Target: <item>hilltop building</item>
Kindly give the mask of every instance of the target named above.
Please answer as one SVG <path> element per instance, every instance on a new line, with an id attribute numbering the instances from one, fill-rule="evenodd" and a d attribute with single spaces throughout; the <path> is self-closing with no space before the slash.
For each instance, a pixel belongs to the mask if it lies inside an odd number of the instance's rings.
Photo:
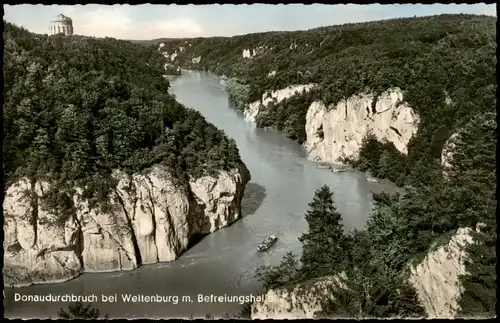
<path id="1" fill-rule="evenodd" d="M 73 28 L 72 19 L 63 15 L 64 14 L 59 14 L 50 22 L 50 26 L 49 28 L 50 30 L 49 35 L 55 35 L 60 33 L 64 33 L 67 37 L 73 35 Z"/>

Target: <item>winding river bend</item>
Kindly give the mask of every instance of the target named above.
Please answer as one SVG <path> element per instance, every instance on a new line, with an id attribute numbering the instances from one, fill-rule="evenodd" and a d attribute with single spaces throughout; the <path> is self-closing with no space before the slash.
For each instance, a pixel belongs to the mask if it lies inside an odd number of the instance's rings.
<path id="1" fill-rule="evenodd" d="M 335 193 L 334 197 L 338 210 L 342 213 L 346 230 L 363 227 L 372 207 L 371 191 L 394 190 L 393 184 L 369 183 L 363 173 L 353 171 L 335 174 L 323 169 L 317 169 L 315 164 L 308 160 L 300 145 L 274 130 L 259 129 L 244 121 L 242 114 L 229 107 L 227 94 L 217 78 L 207 73 L 187 72 L 171 81 L 171 92 L 175 94 L 178 101 L 201 112 L 208 120 L 236 141 L 242 158 L 251 172 L 252 178 L 246 189 L 243 205 L 243 218 L 229 227 L 210 234 L 185 253 L 176 261 L 143 266 L 133 271 L 109 273 L 84 274 L 73 280 L 58 284 L 37 285 L 18 289 L 4 288 L 5 316 L 9 318 L 38 318 L 57 317 L 58 308 L 67 308 L 67 303 L 51 302 L 47 303 L 15 301 L 14 294 L 29 295 L 96 295 L 99 300 L 93 304 L 103 313 L 108 313 L 110 318 L 156 318 L 200 316 L 210 313 L 215 316 L 239 311 L 240 305 L 236 302 L 198 302 L 198 294 L 219 296 L 230 295 L 239 296 L 256 295 L 259 287 L 254 275 L 255 269 L 262 264 L 277 264 L 288 251 L 300 252 L 300 243 L 297 239 L 307 228 L 304 216 L 316 188 L 327 183 Z M 174 296 L 190 296 L 193 302 L 171 299 L 171 303 L 133 302 L 123 302 L 122 294 Z M 277 233 L 280 239 L 271 249 L 263 253 L 256 252 L 256 245 L 270 233 Z M 116 295 L 119 299 L 115 302 L 101 302 L 101 295 Z"/>

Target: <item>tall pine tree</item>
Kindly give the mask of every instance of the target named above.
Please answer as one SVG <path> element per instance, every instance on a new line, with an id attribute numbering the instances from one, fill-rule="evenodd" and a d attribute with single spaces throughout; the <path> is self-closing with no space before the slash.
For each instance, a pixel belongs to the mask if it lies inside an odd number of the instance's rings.
<path id="1" fill-rule="evenodd" d="M 316 191 L 312 202 L 308 203 L 310 208 L 307 212 L 305 217 L 309 228 L 308 233 L 303 234 L 300 239 L 303 244 L 303 249 L 301 259 L 302 266 L 301 271 L 305 278 L 313 278 L 323 276 L 340 270 L 344 261 L 344 251 L 345 239 L 341 222 L 341 215 L 337 210 L 334 204 L 333 195 L 328 186 L 324 185 Z"/>
<path id="2" fill-rule="evenodd" d="M 465 188 L 465 192 L 474 192 L 471 203 L 474 207 L 465 208 L 461 220 L 470 227 L 477 223 L 477 231 L 472 232 L 473 243 L 467 247 L 467 255 L 465 263 L 466 273 L 460 277 L 464 290 L 458 302 L 460 308 L 458 317 L 494 317 L 496 313 L 497 294 L 496 256 L 497 234 L 496 208 L 497 204 L 496 191 L 496 159 L 495 150 L 497 143 L 497 131 L 496 114 L 489 113 L 476 117 L 459 132 L 455 142 L 456 146 L 451 162 L 451 166 L 448 170 L 451 180 L 456 186 Z M 470 187 L 476 188 L 472 191 Z"/>

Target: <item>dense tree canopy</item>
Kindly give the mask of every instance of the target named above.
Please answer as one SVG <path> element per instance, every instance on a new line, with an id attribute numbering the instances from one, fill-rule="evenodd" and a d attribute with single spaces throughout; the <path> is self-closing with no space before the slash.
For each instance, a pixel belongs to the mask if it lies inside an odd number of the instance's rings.
<path id="1" fill-rule="evenodd" d="M 292 253 L 288 253 L 278 266 L 269 266 L 259 267 L 256 272 L 258 278 L 266 288 L 287 288 L 294 284 L 300 283 L 304 286 L 309 286 L 326 275 L 333 275 L 339 278 L 339 282 L 332 286 L 331 291 L 333 298 L 325 302 L 321 312 L 316 313 L 317 316 L 363 318 L 363 317 L 422 316 L 426 313 L 416 295 L 414 288 L 406 282 L 390 264 L 391 251 L 381 254 L 385 239 L 390 239 L 391 232 L 398 224 L 386 222 L 382 223 L 376 210 L 372 216 L 366 231 L 355 231 L 346 235 L 342 229 L 341 216 L 334 206 L 333 195 L 328 186 L 323 186 L 316 191 L 305 217 L 309 227 L 308 232 L 299 237 L 303 245 L 300 261 Z M 386 202 L 394 197 L 383 194 L 375 198 L 381 203 Z M 343 272 L 347 275 L 338 275 Z"/>
<path id="2" fill-rule="evenodd" d="M 55 204 L 67 202 L 73 188 L 77 186 L 85 188 L 85 195 L 93 201 L 104 201 L 114 184 L 111 177 L 112 170 L 119 169 L 129 174 L 138 172 L 156 164 L 165 166 L 181 182 L 185 182 L 190 175 L 196 177 L 222 169 L 234 167 L 240 162 L 239 152 L 234 142 L 214 126 L 208 123 L 200 113 L 181 105 L 168 93 L 169 81 L 162 76 L 166 59 L 157 51 L 135 44 L 110 38 L 100 39 L 78 36 L 52 36 L 32 34 L 9 23 L 4 23 L 4 93 L 5 101 L 3 113 L 4 121 L 3 133 L 4 141 L 3 149 L 5 181 L 7 186 L 22 177 L 28 177 L 31 181 L 46 180 L 52 184 L 52 192 L 47 193 L 47 200 L 51 195 Z"/>
<path id="3" fill-rule="evenodd" d="M 411 261 L 418 261 L 433 248 L 447 241 L 459 227 L 481 228 L 480 232 L 472 233 L 475 243 L 468 247 L 467 272 L 461 279 L 465 289 L 460 300 L 460 316 L 493 315 L 496 302 L 496 221 L 495 217 L 496 197 L 496 113 L 496 17 L 469 15 L 442 15 L 428 17 L 398 19 L 318 28 L 306 31 L 261 33 L 230 37 L 165 40 L 157 40 L 150 45 L 156 47 L 162 41 L 165 45 L 161 50 L 168 53 L 178 52 L 174 63 L 186 68 L 209 71 L 230 77 L 228 89 L 231 102 L 240 109 L 261 98 L 266 91 L 284 88 L 293 84 L 316 84 L 316 88 L 273 105 L 255 119 L 259 127 L 274 127 L 301 143 L 305 141 L 305 116 L 312 101 L 320 100 L 327 104 L 334 104 L 355 94 L 367 92 L 377 95 L 391 88 L 398 87 L 404 92 L 404 99 L 420 117 L 417 134 L 410 139 L 407 155 L 402 154 L 389 142 L 380 142 L 370 133 L 363 139 L 358 160 L 345 160 L 353 165 L 407 187 L 403 195 L 380 194 L 375 196 L 375 207 L 365 230 L 344 235 L 346 246 L 342 266 L 351 274 L 346 283 L 352 292 L 338 296 L 336 303 L 326 306 L 323 315 L 376 316 L 421 316 L 424 309 L 418 304 L 414 290 L 401 277 Z M 259 269 L 258 275 L 268 289 L 305 281 L 302 268 L 312 268 L 327 258 L 318 251 L 316 257 L 288 255 L 278 267 Z M 444 177 L 441 162 L 442 148 L 451 135 L 459 132 L 452 164 Z M 323 274 L 317 268 L 310 270 L 317 275 Z"/>
<path id="4" fill-rule="evenodd" d="M 154 41 L 146 47 L 112 39 L 35 35 L 5 23 L 4 80 L 4 169 L 7 185 L 24 175 L 32 179 L 46 179 L 58 185 L 50 195 L 57 201 L 67 201 L 67 192 L 76 185 L 87 186 L 89 195 L 102 199 L 111 187 L 111 170 L 119 168 L 129 173 L 140 171 L 154 164 L 164 164 L 180 179 L 233 166 L 240 160 L 234 143 L 197 113 L 178 104 L 167 92 L 169 83 L 161 76 L 166 60 L 157 50 L 159 42 L 165 42 L 162 51 L 179 54 L 173 63 L 186 68 L 208 70 L 231 78 L 228 84 L 232 102 L 241 109 L 248 103 L 259 99 L 264 92 L 296 84 L 314 83 L 318 85 L 314 91 L 284 100 L 258 117 L 258 126 L 273 126 L 300 142 L 305 140 L 305 116 L 311 101 L 319 99 L 331 104 L 363 91 L 378 93 L 396 86 L 404 91 L 406 100 L 421 116 L 418 133 L 410 140 L 408 156 L 400 154 L 391 143 L 379 142 L 370 134 L 363 140 L 359 160 L 351 161 L 355 166 L 407 186 L 404 194 L 377 194 L 366 230 L 341 234 L 341 216 L 334 207 L 332 192 L 325 187 L 318 190 L 306 216 L 310 229 L 303 237 L 303 251 L 300 260 L 290 252 L 279 266 L 259 269 L 258 275 L 268 289 L 307 281 L 332 272 L 347 271 L 349 292 L 332 289 L 335 300 L 327 303 L 320 315 L 361 317 L 422 316 L 423 311 L 413 288 L 407 284 L 403 275 L 408 264 L 428 252 L 437 241 L 443 242 L 460 227 L 480 228 L 473 236 L 466 264 L 467 273 L 461 277 L 465 289 L 459 301 L 461 316 L 494 314 L 496 300 L 496 125 L 495 18 L 469 15 L 444 15 L 432 17 L 411 18 L 320 28 L 307 31 L 262 33 L 243 36 Z M 458 133 L 450 166 L 443 177 L 440 159 L 443 144 L 454 133 Z M 252 58 L 243 57 L 243 50 L 251 50 Z"/>
<path id="5" fill-rule="evenodd" d="M 301 260 L 302 266 L 301 270 L 303 277 L 314 278 L 341 271 L 340 265 L 343 261 L 343 255 L 345 248 L 343 229 L 341 221 L 341 215 L 337 210 L 333 201 L 333 194 L 326 185 L 317 190 L 313 199 L 305 216 L 309 228 L 307 233 L 303 234 L 300 238 L 303 244 Z"/>
<path id="6" fill-rule="evenodd" d="M 240 108 L 252 101 L 259 100 L 265 91 L 280 89 L 293 84 L 317 84 L 316 90 L 299 98 L 294 97 L 273 106 L 257 119 L 257 125 L 261 127 L 272 126 L 285 132 L 288 136 L 301 142 L 306 140 L 304 125 L 307 110 L 313 100 L 321 100 L 332 104 L 361 92 L 370 92 L 376 95 L 392 87 L 399 87 L 404 93 L 404 98 L 421 117 L 418 133 L 410 142 L 408 156 L 402 155 L 389 143 L 380 143 L 378 158 L 365 159 L 362 164 L 365 169 L 371 169 L 375 176 L 388 178 L 402 185 L 421 174 L 411 174 L 416 165 L 433 163 L 440 156 L 441 148 L 448 137 L 476 114 L 495 111 L 496 85 L 496 30 L 494 17 L 467 15 L 442 15 L 429 17 L 407 18 L 317 28 L 305 31 L 260 33 L 229 37 L 185 39 L 161 39 L 151 42 L 150 46 L 157 48 L 160 42 L 166 44 L 160 51 L 178 54 L 173 63 L 191 69 L 206 70 L 235 79 L 228 90 L 232 98 Z M 243 52 L 248 49 L 253 58 L 245 58 Z"/>
<path id="7" fill-rule="evenodd" d="M 410 317 L 426 315 L 412 287 L 406 279 L 409 265 L 418 263 L 427 254 L 448 241 L 458 228 L 468 227 L 479 231 L 472 231 L 473 243 L 467 247 L 466 274 L 459 277 L 465 289 L 459 300 L 459 316 L 493 316 L 495 312 L 496 296 L 496 169 L 495 152 L 497 132 L 494 112 L 475 116 L 456 135 L 454 154 L 446 171 L 447 176 L 436 176 L 429 182 L 415 182 L 413 186 L 407 186 L 404 194 L 374 193 L 374 208 L 367 222 L 366 230 L 339 235 L 340 226 L 327 224 L 340 222 L 340 215 L 334 209 L 331 192 L 325 187 L 317 191 L 306 215 L 310 231 L 303 236 L 303 245 L 302 256 L 299 262 L 291 253 L 276 267 L 258 268 L 258 276 L 267 288 L 286 287 L 292 283 L 304 283 L 312 278 L 344 271 L 348 277 L 332 289 L 333 300 L 327 301 L 320 316 L 378 317 L 399 316 Z M 325 267 L 333 270 L 324 272 Z M 326 229 L 335 227 L 335 231 Z"/>

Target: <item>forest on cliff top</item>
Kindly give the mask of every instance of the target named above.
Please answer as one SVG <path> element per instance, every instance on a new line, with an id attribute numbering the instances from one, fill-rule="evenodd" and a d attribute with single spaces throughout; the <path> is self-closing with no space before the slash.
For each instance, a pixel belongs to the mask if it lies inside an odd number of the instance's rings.
<path id="1" fill-rule="evenodd" d="M 409 184 L 415 181 L 432 181 L 432 173 L 439 168 L 441 151 L 447 139 L 477 114 L 496 111 L 496 17 L 465 15 L 441 15 L 428 17 L 406 18 L 324 27 L 303 31 L 258 33 L 239 36 L 185 39 L 157 39 L 147 45 L 158 49 L 161 42 L 165 45 L 159 50 L 169 55 L 170 63 L 189 69 L 210 71 L 231 78 L 229 90 L 232 99 L 241 109 L 249 103 L 260 99 L 266 91 L 281 89 L 294 84 L 317 84 L 316 88 L 307 94 L 294 96 L 266 110 L 256 121 L 259 127 L 274 127 L 302 144 L 306 139 L 305 127 L 307 110 L 313 100 L 322 100 L 327 106 L 363 92 L 377 95 L 391 88 L 400 88 L 404 94 L 404 100 L 421 116 L 418 132 L 409 142 L 407 155 L 401 154 L 392 143 L 383 143 L 367 139 L 370 144 L 365 146 L 358 161 L 347 161 L 364 170 L 370 170 L 375 176 L 389 179 L 400 185 Z M 249 58 L 242 55 L 245 50 L 253 57 Z M 396 161 L 387 166 L 387 160 Z"/>
<path id="2" fill-rule="evenodd" d="M 258 99 L 263 91 L 312 82 L 320 85 L 311 97 L 287 101 L 262 123 L 279 128 L 288 125 L 287 134 L 299 141 L 309 100 L 320 98 L 326 102 L 334 102 L 363 90 L 380 91 L 393 86 L 403 88 L 406 98 L 423 118 L 418 133 L 411 141 L 408 156 L 399 155 L 391 146 L 366 137 L 358 164 L 377 172 L 382 160 L 397 160 L 385 169 L 388 178 L 411 183 L 404 195 L 376 195 L 374 211 L 365 231 L 341 234 L 340 215 L 335 209 L 331 192 L 323 188 L 318 191 L 307 215 L 311 230 L 305 234 L 301 265 L 290 255 L 278 268 L 267 268 L 262 276 L 268 287 L 278 287 L 316 279 L 346 269 L 352 272 L 348 285 L 352 291 L 325 307 L 324 316 L 366 316 L 417 315 L 422 313 L 414 292 L 398 276 L 412 259 L 428 252 L 434 242 L 461 227 L 475 228 L 482 222 L 481 231 L 473 233 L 476 242 L 468 248 L 467 274 L 461 277 L 465 290 L 460 299 L 461 315 L 489 315 L 495 311 L 496 297 L 496 173 L 496 128 L 495 19 L 488 17 L 448 15 L 321 28 L 309 31 L 257 34 L 225 38 L 169 40 L 161 51 L 178 52 L 177 58 L 170 61 L 157 52 L 159 40 L 149 48 L 113 39 L 36 35 L 4 22 L 4 169 L 6 186 L 25 176 L 33 180 L 47 180 L 55 184 L 48 201 L 64 204 L 74 186 L 87 186 L 89 198 L 101 201 L 112 186 L 111 169 L 119 168 L 130 174 L 156 164 L 164 164 L 180 179 L 234 166 L 240 161 L 236 145 L 199 114 L 178 104 L 168 92 L 169 82 L 162 76 L 166 62 L 194 69 L 204 69 L 228 76 L 242 85 L 245 103 Z M 454 156 L 445 178 L 439 159 L 443 142 L 454 132 L 459 132 Z M 242 56 L 243 50 L 265 46 L 274 49 L 249 59 Z M 274 77 L 267 76 L 272 71 L 278 71 Z"/>
<path id="3" fill-rule="evenodd" d="M 496 158 L 495 154 L 497 139 L 496 115 L 492 112 L 474 117 L 456 136 L 454 156 L 444 173 L 435 173 L 433 182 L 408 186 L 403 194 L 374 194 L 375 205 L 364 230 L 355 230 L 346 234 L 342 226 L 342 216 L 335 207 L 333 192 L 326 185 L 318 189 L 305 216 L 309 230 L 301 236 L 302 250 L 300 258 L 290 252 L 278 266 L 266 266 L 258 268 L 257 275 L 267 289 L 276 288 L 293 289 L 298 283 L 307 288 L 329 276 L 340 277 L 340 282 L 331 287 L 332 300 L 323 300 L 323 308 L 316 315 L 329 318 L 336 317 L 362 318 L 373 317 L 381 318 L 394 317 L 423 317 L 427 315 L 424 305 L 431 306 L 434 298 L 442 297 L 437 288 L 455 288 L 453 278 L 450 282 L 434 281 L 430 297 L 418 297 L 413 285 L 409 283 L 410 267 L 420 264 L 426 256 L 447 244 L 459 228 L 469 228 L 473 243 L 466 246 L 465 273 L 458 277 L 463 288 L 458 297 L 458 317 L 494 317 L 496 307 Z M 436 277 L 428 279 L 440 279 L 453 270 L 445 267 L 458 260 L 448 258 L 449 263 L 435 265 Z M 343 279 L 339 273 L 347 274 Z M 301 306 L 296 300 L 295 307 Z"/>
<path id="4" fill-rule="evenodd" d="M 98 39 L 89 37 L 34 34 L 4 21 L 4 123 L 3 132 L 4 180 L 6 188 L 23 176 L 34 182 L 40 180 L 51 182 L 51 190 L 45 194 L 47 205 L 64 209 L 71 206 L 71 193 L 75 187 L 85 188 L 84 194 L 92 202 L 103 202 L 115 183 L 111 175 L 113 170 L 119 169 L 129 174 L 139 172 L 153 165 L 163 165 L 171 172 L 173 178 L 185 183 L 189 176 L 198 177 L 222 169 L 237 167 L 240 161 L 239 153 L 234 141 L 207 121 L 201 114 L 180 104 L 168 92 L 170 82 L 163 76 L 165 59 L 158 51 L 125 41 L 110 38 Z"/>
<path id="5" fill-rule="evenodd" d="M 290 85 L 315 83 L 317 87 L 308 93 L 296 95 L 270 107 L 256 120 L 259 127 L 274 127 L 301 143 L 305 141 L 305 118 L 309 105 L 317 99 L 331 105 L 363 92 L 377 95 L 391 88 L 401 88 L 405 100 L 421 116 L 418 132 L 410 141 L 407 155 L 403 155 L 390 143 L 377 141 L 374 136 L 368 135 L 363 139 L 359 159 L 348 162 L 379 177 L 387 178 L 407 187 L 403 195 L 374 195 L 375 205 L 366 230 L 343 234 L 340 215 L 334 205 L 333 193 L 325 187 L 318 190 L 306 216 L 310 229 L 303 237 L 303 248 L 300 260 L 290 253 L 277 267 L 261 267 L 257 274 L 267 288 L 289 287 L 301 283 L 309 284 L 326 275 L 348 272 L 346 283 L 351 292 L 332 290 L 337 300 L 325 304 L 322 315 L 356 317 L 421 316 L 425 313 L 412 287 L 406 283 L 408 264 L 420 262 L 426 254 L 447 242 L 456 229 L 466 227 L 480 230 L 471 232 L 475 242 L 467 248 L 466 273 L 460 277 L 464 290 L 459 300 L 459 316 L 490 316 L 495 314 L 496 294 L 496 196 L 496 40 L 496 17 L 468 15 L 442 15 L 422 18 L 407 18 L 319 28 L 305 31 L 259 33 L 240 36 L 168 40 L 155 40 L 148 45 L 165 53 L 171 64 L 189 69 L 204 70 L 229 77 L 230 100 L 240 109 L 257 100 L 267 91 L 281 89 Z M 444 144 L 455 133 L 459 133 L 450 166 L 445 171 L 441 164 L 441 154 Z"/>

